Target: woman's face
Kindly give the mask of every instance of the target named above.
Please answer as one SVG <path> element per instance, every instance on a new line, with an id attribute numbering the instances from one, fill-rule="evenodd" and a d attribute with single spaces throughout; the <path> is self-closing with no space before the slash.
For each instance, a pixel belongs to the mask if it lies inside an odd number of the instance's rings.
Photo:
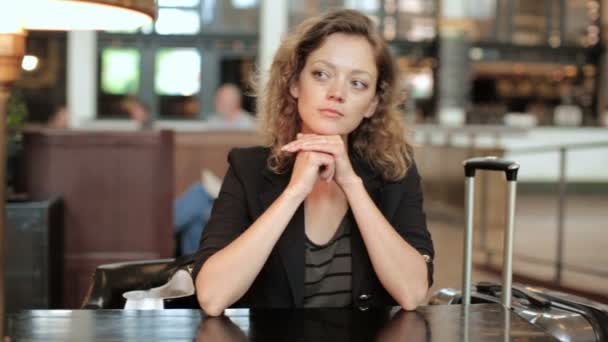
<path id="1" fill-rule="evenodd" d="M 375 91 L 378 73 L 372 47 L 364 37 L 336 33 L 327 37 L 323 44 L 309 55 L 305 65 L 298 79 L 290 88 L 291 95 L 297 98 L 299 115 L 302 121 L 302 132 L 326 135 L 341 135 L 345 136 L 356 129 L 363 119 L 371 117 L 374 113 L 377 105 L 377 99 Z"/>

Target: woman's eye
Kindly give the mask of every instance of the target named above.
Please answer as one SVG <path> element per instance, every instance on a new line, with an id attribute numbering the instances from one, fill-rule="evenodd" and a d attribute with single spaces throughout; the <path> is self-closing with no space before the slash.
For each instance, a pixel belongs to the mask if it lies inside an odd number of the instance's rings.
<path id="1" fill-rule="evenodd" d="M 327 72 L 320 70 L 315 70 L 317 71 L 313 71 L 312 74 L 316 79 L 322 79 L 320 80 L 326 79 L 330 76 L 329 75 Z"/>
<path id="2" fill-rule="evenodd" d="M 367 89 L 367 83 L 364 82 L 359 80 L 354 80 L 353 79 L 352 84 L 354 88 L 364 90 L 362 89 Z"/>

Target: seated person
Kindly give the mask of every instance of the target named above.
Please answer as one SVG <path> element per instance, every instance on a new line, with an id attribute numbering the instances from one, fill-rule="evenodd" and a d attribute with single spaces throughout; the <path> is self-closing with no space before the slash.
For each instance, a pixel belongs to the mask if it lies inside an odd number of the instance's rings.
<path id="1" fill-rule="evenodd" d="M 258 101 L 267 146 L 233 149 L 229 154 L 229 167 L 202 238 L 193 273 L 198 301 L 208 315 L 220 315 L 227 307 L 274 308 L 317 307 L 384 307 L 398 305 L 411 311 L 424 301 L 432 281 L 433 246 L 423 210 L 420 178 L 414 162 L 412 145 L 406 140 L 402 114 L 396 109 L 399 99 L 397 72 L 391 52 L 371 20 L 364 14 L 351 10 L 340 10 L 307 20 L 291 35 L 284 39 L 274 58 L 267 84 Z"/>
<path id="2" fill-rule="evenodd" d="M 121 107 L 126 111 L 128 115 L 137 125 L 138 129 L 144 130 L 153 128 L 154 124 L 153 118 L 147 106 L 141 101 L 135 97 L 131 96 L 127 96 L 121 103 Z"/>
<path id="3" fill-rule="evenodd" d="M 217 90 L 215 98 L 215 104 L 216 112 L 209 117 L 207 123 L 210 128 L 225 129 L 255 129 L 255 122 L 252 116 L 241 108 L 241 91 L 236 85 L 228 83 L 223 85 Z"/>
<path id="4" fill-rule="evenodd" d="M 202 175 L 201 182 L 196 182 L 186 191 L 177 198 L 174 205 L 174 226 L 179 238 L 179 255 L 184 255 L 191 254 L 197 251 L 199 247 L 201 235 L 204 227 L 207 223 L 214 199 L 217 198 L 221 181 L 220 179 L 208 170 L 203 170 Z"/>
<path id="5" fill-rule="evenodd" d="M 59 106 L 47 121 L 47 125 L 49 128 L 60 129 L 65 129 L 69 128 L 69 112 L 65 106 Z"/>

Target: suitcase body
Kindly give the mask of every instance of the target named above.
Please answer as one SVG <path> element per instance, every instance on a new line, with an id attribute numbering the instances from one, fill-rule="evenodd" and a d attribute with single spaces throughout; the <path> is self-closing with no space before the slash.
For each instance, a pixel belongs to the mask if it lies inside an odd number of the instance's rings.
<path id="1" fill-rule="evenodd" d="M 431 297 L 430 305 L 453 304 L 474 305 L 478 303 L 499 303 L 510 309 L 520 317 L 561 341 L 608 341 L 608 306 L 579 297 L 555 291 L 522 285 L 512 286 L 512 259 L 517 173 L 520 166 L 516 163 L 491 157 L 469 159 L 464 162 L 466 191 L 465 196 L 465 219 L 466 225 L 464 247 L 463 282 L 462 292 L 458 290 L 447 288 L 439 290 Z M 476 170 L 493 170 L 505 172 L 508 184 L 508 209 L 504 240 L 502 284 L 498 284 L 482 282 L 474 285 L 471 284 L 473 217 L 474 179 Z"/>
<path id="2" fill-rule="evenodd" d="M 513 296 L 511 306 L 511 310 L 520 317 L 561 341 L 578 341 L 583 342 L 608 341 L 608 307 L 600 303 L 592 302 L 582 298 L 578 300 L 568 294 L 522 285 L 515 285 L 512 289 Z M 472 286 L 471 305 L 483 303 L 500 303 L 501 297 L 500 293 L 502 286 L 498 284 L 481 282 Z M 453 304 L 462 304 L 462 293 L 457 289 L 445 288 L 437 291 L 431 299 L 430 305 Z"/>

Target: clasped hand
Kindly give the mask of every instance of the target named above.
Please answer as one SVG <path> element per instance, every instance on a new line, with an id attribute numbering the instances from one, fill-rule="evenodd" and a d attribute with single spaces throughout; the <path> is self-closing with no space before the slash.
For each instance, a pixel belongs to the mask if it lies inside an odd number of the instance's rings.
<path id="1" fill-rule="evenodd" d="M 297 154 L 291 179 L 290 185 L 306 194 L 310 192 L 318 179 L 329 182 L 333 180 L 342 188 L 352 182 L 359 179 L 353 169 L 348 156 L 346 145 L 340 135 L 326 135 L 308 134 L 298 133 L 297 139 L 283 146 L 281 150 Z"/>

